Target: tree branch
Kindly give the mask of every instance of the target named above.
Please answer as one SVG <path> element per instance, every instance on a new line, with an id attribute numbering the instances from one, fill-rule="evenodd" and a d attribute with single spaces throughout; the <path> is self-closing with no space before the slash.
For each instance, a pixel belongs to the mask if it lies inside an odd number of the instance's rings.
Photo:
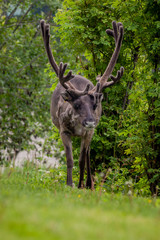
<path id="1" fill-rule="evenodd" d="M 24 19 L 30 11 L 35 3 L 36 2 L 32 3 L 26 12 L 21 19 L 17 24 L 17 25 L 13 31 L 14 34 L 15 32 L 15 31 L 19 28 L 20 24 Z"/>
<path id="2" fill-rule="evenodd" d="M 13 33 L 15 33 L 19 27 L 21 23 L 30 11 L 37 0 L 35 0 L 34 3 L 32 3 L 26 12 L 20 20 L 21 21 L 17 22 L 15 29 L 14 28 Z M 6 45 L 7 41 L 6 41 L 0 46 L 0 50 Z"/>
<path id="3" fill-rule="evenodd" d="M 15 73 L 20 73 L 22 70 L 31 65 L 31 63 L 35 62 L 39 57 L 43 55 L 44 54 L 40 54 L 34 58 L 27 64 L 21 68 L 16 71 Z"/>
<path id="4" fill-rule="evenodd" d="M 8 17 L 7 17 L 5 22 L 4 25 L 6 25 L 10 19 L 11 17 L 12 19 L 12 17 L 21 3 L 22 1 L 23 3 L 23 0 L 19 0 L 19 1 L 15 7 L 11 12 Z"/>

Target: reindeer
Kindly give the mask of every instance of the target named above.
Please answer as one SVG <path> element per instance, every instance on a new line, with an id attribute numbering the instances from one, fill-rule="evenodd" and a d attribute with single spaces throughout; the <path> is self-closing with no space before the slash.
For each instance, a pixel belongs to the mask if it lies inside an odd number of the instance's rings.
<path id="1" fill-rule="evenodd" d="M 111 86 L 119 81 L 123 74 L 125 68 L 121 67 L 116 76 L 111 75 L 117 60 L 121 47 L 123 35 L 123 27 L 122 23 L 114 21 L 112 22 L 113 30 L 108 29 L 105 31 L 115 39 L 115 49 L 108 65 L 103 75 L 97 83 L 95 87 L 92 82 L 85 78 L 79 75 L 73 75 L 71 70 L 66 76 L 64 76 L 67 66 L 68 65 L 61 62 L 59 66 L 57 65 L 52 53 L 50 46 L 50 25 L 46 24 L 44 20 L 40 21 L 42 34 L 46 51 L 48 56 L 49 61 L 59 80 L 59 82 L 53 93 L 51 101 L 51 111 L 50 109 L 53 124 L 59 129 L 60 135 L 64 146 L 67 163 L 67 185 L 73 186 L 72 177 L 73 161 L 71 136 L 77 136 L 81 138 L 81 146 L 79 162 L 80 174 L 78 188 L 84 188 L 84 175 L 85 165 L 86 163 L 87 173 L 86 187 L 93 189 L 94 186 L 91 174 L 90 163 L 90 144 L 94 133 L 94 129 L 97 125 L 100 119 L 102 110 L 101 102 L 103 98 L 103 90 L 106 88 Z M 111 81 L 107 80 L 111 79 Z"/>

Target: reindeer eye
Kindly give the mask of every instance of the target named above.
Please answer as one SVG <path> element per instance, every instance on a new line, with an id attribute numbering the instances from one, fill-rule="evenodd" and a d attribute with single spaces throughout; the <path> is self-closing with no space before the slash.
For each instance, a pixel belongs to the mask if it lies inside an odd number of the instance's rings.
<path id="1" fill-rule="evenodd" d="M 81 108 L 80 104 L 74 104 L 74 109 L 77 110 Z"/>

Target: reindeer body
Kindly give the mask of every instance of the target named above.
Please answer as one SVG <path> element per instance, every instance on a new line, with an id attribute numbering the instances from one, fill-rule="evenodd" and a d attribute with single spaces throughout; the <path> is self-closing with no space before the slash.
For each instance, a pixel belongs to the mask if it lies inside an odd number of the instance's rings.
<path id="1" fill-rule="evenodd" d="M 90 97 L 86 95 L 78 97 L 78 100 L 81 105 L 81 108 L 78 113 L 71 104 L 63 99 L 62 95 L 65 91 L 65 88 L 60 84 L 58 84 L 52 95 L 51 104 L 51 115 L 53 124 L 59 129 L 60 133 L 64 146 L 66 154 L 68 168 L 67 181 L 67 185 L 72 185 L 72 172 L 73 162 L 72 151 L 71 136 L 76 136 L 81 138 L 81 155 L 79 161 L 81 176 L 79 184 L 79 187 L 83 187 L 83 181 L 85 162 L 88 167 L 88 173 L 89 177 L 86 184 L 87 187 L 93 188 L 93 183 L 91 177 L 89 158 L 89 148 L 92 137 L 94 133 L 94 127 L 85 127 L 83 123 L 88 120 L 96 125 L 98 124 L 101 114 L 101 101 L 94 112 L 90 110 L 93 106 L 94 103 Z M 72 85 L 82 91 L 89 84 L 91 90 L 95 86 L 87 79 L 81 76 L 77 75 L 71 79 Z M 76 98 L 74 102 L 78 101 Z"/>
<path id="2" fill-rule="evenodd" d="M 79 75 L 73 75 L 71 70 L 65 77 L 64 75 L 67 65 L 62 63 L 58 66 L 56 63 L 52 54 L 49 42 L 49 24 L 45 24 L 45 20 L 41 20 L 41 27 L 44 43 L 48 57 L 50 63 L 53 68 L 59 79 L 59 83 L 53 93 L 51 103 L 51 113 L 53 124 L 59 129 L 61 137 L 64 147 L 66 155 L 67 165 L 67 185 L 71 186 L 73 185 L 72 178 L 73 161 L 71 136 L 77 136 L 81 138 L 81 146 L 79 162 L 80 172 L 79 184 L 78 187 L 84 187 L 84 182 L 83 184 L 85 166 L 86 164 L 87 174 L 86 187 L 93 188 L 93 183 L 91 175 L 90 164 L 90 144 L 94 133 L 94 129 L 97 125 L 100 119 L 102 110 L 101 103 L 103 96 L 102 90 L 112 85 L 119 81 L 123 74 L 123 67 L 118 70 L 116 78 L 111 74 L 113 70 L 119 54 L 121 46 L 123 34 L 123 27 L 122 23 L 117 23 L 114 21 L 112 22 L 113 26 L 113 30 L 109 29 L 105 31 L 110 35 L 114 37 L 116 46 L 109 63 L 103 75 L 95 86 L 87 79 Z M 109 77 L 112 81 L 108 81 Z"/>

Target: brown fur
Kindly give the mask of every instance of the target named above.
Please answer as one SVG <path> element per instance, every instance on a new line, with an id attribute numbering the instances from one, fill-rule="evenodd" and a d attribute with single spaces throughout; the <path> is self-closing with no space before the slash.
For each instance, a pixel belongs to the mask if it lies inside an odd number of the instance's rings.
<path id="1" fill-rule="evenodd" d="M 60 63 L 59 68 L 56 63 L 51 51 L 49 43 L 49 24 L 46 24 L 44 20 L 41 20 L 41 27 L 44 43 L 48 57 L 50 63 L 58 77 L 60 82 L 58 84 L 52 95 L 51 108 L 51 113 L 53 124 L 59 129 L 61 137 L 64 147 L 66 155 L 67 165 L 67 185 L 71 186 L 73 185 L 72 178 L 73 161 L 71 136 L 77 136 L 81 138 L 81 148 L 79 162 L 80 172 L 80 176 L 79 183 L 78 187 L 84 187 L 84 170 L 86 164 L 87 172 L 87 176 L 86 187 L 93 188 L 93 183 L 91 175 L 90 164 L 90 144 L 94 133 L 94 129 L 97 125 L 100 119 L 102 110 L 101 103 L 103 96 L 102 92 L 104 88 L 108 87 L 114 84 L 119 81 L 123 74 L 123 67 L 118 70 L 116 78 L 111 74 L 113 70 L 117 60 L 120 51 L 123 35 L 123 27 L 122 23 L 117 23 L 114 21 L 112 22 L 113 30 L 107 30 L 108 34 L 114 37 L 116 46 L 109 63 L 102 77 L 100 77 L 98 82 L 95 87 L 88 79 L 78 75 L 74 76 L 70 70 L 66 76 L 64 76 L 65 71 L 67 67 L 67 64 Z M 112 81 L 108 81 L 109 77 Z"/>
<path id="2" fill-rule="evenodd" d="M 64 145 L 67 161 L 67 184 L 72 186 L 72 172 L 73 162 L 72 151 L 71 136 L 76 136 L 81 137 L 81 152 L 79 161 L 80 171 L 80 176 L 79 187 L 83 187 L 84 173 L 84 167 L 86 162 L 88 175 L 87 180 L 86 186 L 92 188 L 93 186 L 90 169 L 89 150 L 90 143 L 94 132 L 94 128 L 98 124 L 101 114 L 101 99 L 97 104 L 97 106 L 94 110 L 93 105 L 97 103 L 95 103 L 94 98 L 87 95 L 81 96 L 75 99 L 71 102 L 65 101 L 61 95 L 66 91 L 59 83 L 52 95 L 51 106 L 51 112 L 52 120 L 55 125 L 59 130 Z M 74 86 L 80 90 L 83 90 L 89 83 L 92 90 L 93 84 L 88 80 L 80 76 L 75 76 L 71 81 Z M 90 128 L 86 128 L 83 124 L 84 120 L 88 119 L 91 121 L 95 121 L 94 127 Z M 78 104 L 79 108 L 75 110 L 74 105 Z"/>

